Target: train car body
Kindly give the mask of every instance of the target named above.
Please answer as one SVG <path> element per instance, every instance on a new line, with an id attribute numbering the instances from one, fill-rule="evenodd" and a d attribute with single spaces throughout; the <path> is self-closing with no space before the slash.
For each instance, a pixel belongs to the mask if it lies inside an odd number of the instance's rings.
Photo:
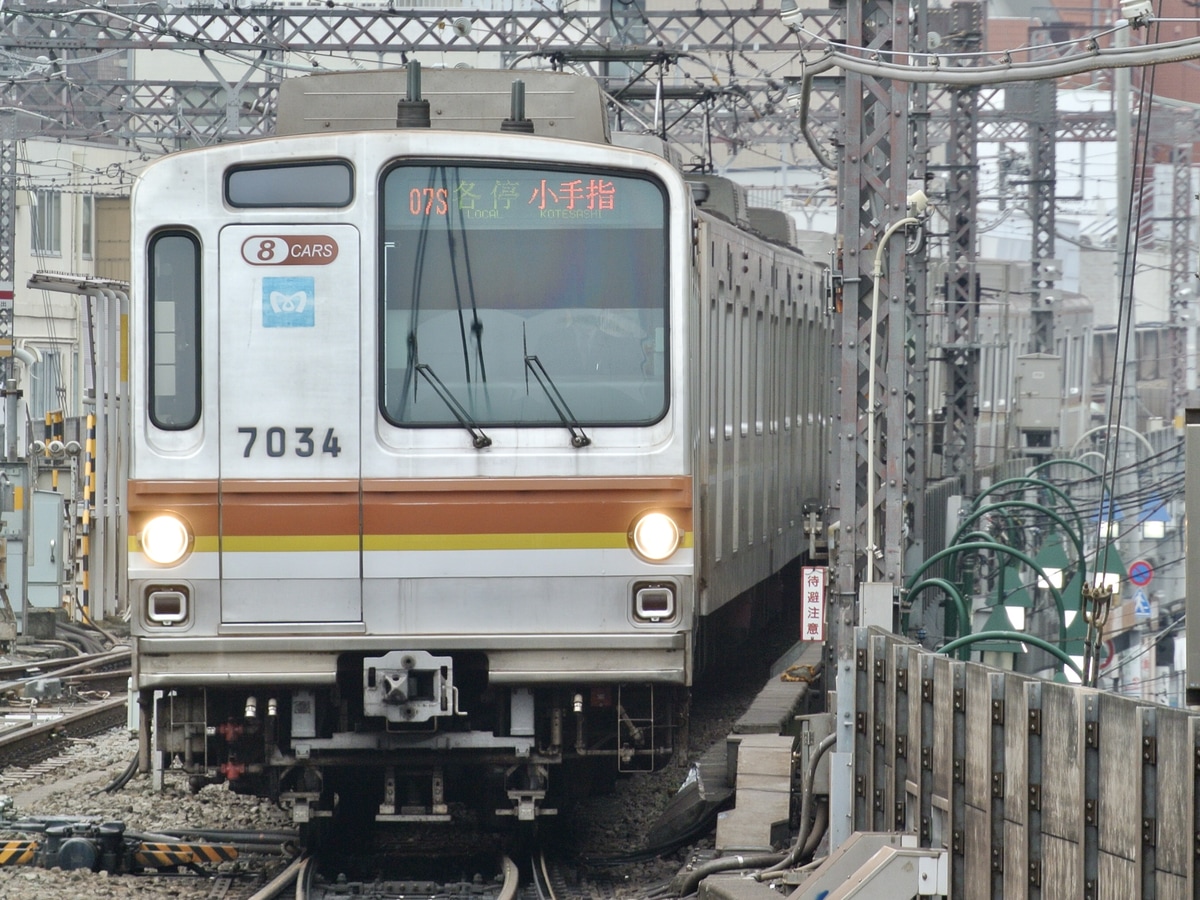
<path id="1" fill-rule="evenodd" d="M 293 134 L 172 154 L 149 167 L 134 190 L 130 380 L 133 399 L 128 500 L 129 587 L 144 759 L 289 801 L 299 823 L 328 818 L 336 796 L 362 790 L 382 820 L 447 819 L 459 766 L 489 770 L 499 810 L 528 820 L 548 809 L 549 771 L 561 763 L 649 770 L 674 751 L 706 623 L 805 550 L 803 502 L 820 492 L 828 315 L 822 270 L 797 252 L 696 207 L 688 182 L 669 158 L 611 142 L 594 83 L 571 76 L 524 72 L 535 133 L 503 128 L 513 73 L 428 72 L 434 127 L 394 127 L 404 73 L 302 79 Z M 472 110 L 465 119 L 448 115 L 457 96 Z"/>

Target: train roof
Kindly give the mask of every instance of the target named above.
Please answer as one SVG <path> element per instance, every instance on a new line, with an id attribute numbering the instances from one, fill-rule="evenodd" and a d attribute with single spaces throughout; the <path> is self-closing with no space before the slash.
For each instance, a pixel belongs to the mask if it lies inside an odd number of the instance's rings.
<path id="1" fill-rule="evenodd" d="M 420 99 L 429 101 L 430 127 L 447 130 L 499 132 L 512 113 L 512 84 L 519 80 L 524 86 L 525 117 L 532 122 L 533 134 L 604 144 L 611 143 L 605 97 L 594 78 L 552 71 L 442 68 L 421 68 L 420 73 Z M 294 135 L 341 131 L 397 129 L 397 104 L 408 98 L 408 68 L 308 75 L 283 81 L 280 88 L 276 135 Z"/>
<path id="2" fill-rule="evenodd" d="M 663 158 L 682 174 L 683 163 L 679 152 L 658 135 L 610 132 L 607 98 L 594 78 L 568 73 L 540 70 L 449 68 L 415 69 L 419 100 L 428 102 L 428 127 L 441 130 L 493 133 L 520 130 L 540 136 L 615 146 L 647 152 Z M 295 136 L 354 131 L 379 131 L 426 126 L 425 110 L 411 117 L 410 67 L 403 68 L 316 74 L 284 80 L 280 87 L 276 136 Z M 745 187 L 729 179 L 712 174 L 686 173 L 696 204 L 702 209 L 779 244 L 796 247 L 797 237 L 794 221 L 782 211 L 749 207 Z M 512 128 L 517 113 L 513 85 L 520 81 L 523 95 L 522 129 Z"/>

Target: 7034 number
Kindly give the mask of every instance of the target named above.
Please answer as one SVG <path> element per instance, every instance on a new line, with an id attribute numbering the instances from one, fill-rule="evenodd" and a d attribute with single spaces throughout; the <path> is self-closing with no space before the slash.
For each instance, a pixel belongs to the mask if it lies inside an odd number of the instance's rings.
<path id="1" fill-rule="evenodd" d="M 286 455 L 288 442 L 286 429 L 277 425 L 265 429 L 263 436 L 263 446 L 268 457 L 279 458 Z M 296 456 L 304 458 L 313 456 L 317 451 L 316 442 L 314 436 L 316 429 L 309 427 L 296 427 L 294 431 L 295 439 L 292 451 Z M 333 428 L 327 428 L 319 452 L 336 457 L 341 453 L 340 443 Z M 259 427 L 239 427 L 236 432 L 247 437 L 243 452 L 243 458 L 249 458 L 258 439 Z"/>

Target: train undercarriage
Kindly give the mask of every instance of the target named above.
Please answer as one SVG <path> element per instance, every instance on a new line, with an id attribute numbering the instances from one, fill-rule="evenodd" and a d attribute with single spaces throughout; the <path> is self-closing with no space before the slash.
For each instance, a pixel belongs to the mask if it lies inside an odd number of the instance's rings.
<path id="1" fill-rule="evenodd" d="M 294 823 L 311 827 L 341 814 L 383 822 L 450 822 L 456 808 L 528 822 L 555 813 L 560 805 L 587 794 L 597 779 L 610 781 L 620 773 L 649 772 L 667 763 L 678 746 L 686 746 L 687 688 L 670 684 L 492 685 L 488 681 L 484 654 L 438 654 L 416 650 L 339 656 L 335 684 L 188 687 L 141 693 L 142 737 L 157 784 L 175 772 L 194 789 L 223 781 L 239 792 L 268 797 L 291 809 Z"/>

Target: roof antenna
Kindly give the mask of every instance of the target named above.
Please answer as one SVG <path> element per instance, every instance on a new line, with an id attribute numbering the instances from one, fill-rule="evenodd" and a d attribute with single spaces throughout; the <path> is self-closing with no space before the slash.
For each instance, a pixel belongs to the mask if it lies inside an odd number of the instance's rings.
<path id="1" fill-rule="evenodd" d="M 511 113 L 510 118 L 502 120 L 500 127 L 502 132 L 516 132 L 533 134 L 534 130 L 534 121 L 525 117 L 525 86 L 523 80 L 517 79 L 512 82 L 511 91 Z"/>
<path id="2" fill-rule="evenodd" d="M 431 128 L 429 101 L 421 99 L 421 66 L 419 61 L 409 61 L 406 69 L 407 77 L 407 97 L 398 101 L 396 123 L 397 128 Z"/>

